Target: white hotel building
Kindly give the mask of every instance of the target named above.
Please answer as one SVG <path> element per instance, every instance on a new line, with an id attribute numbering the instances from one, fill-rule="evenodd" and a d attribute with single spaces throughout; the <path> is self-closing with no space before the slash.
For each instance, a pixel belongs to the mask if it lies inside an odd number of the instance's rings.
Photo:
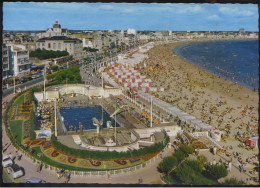
<path id="1" fill-rule="evenodd" d="M 4 48 L 3 65 L 2 64 L 3 72 L 2 78 L 4 79 L 7 78 L 11 76 L 24 76 L 25 74 L 30 72 L 31 62 L 30 64 L 29 57 L 29 52 L 30 51 L 26 50 L 26 47 L 22 45 L 6 44 L 8 45 L 3 44 Z"/>

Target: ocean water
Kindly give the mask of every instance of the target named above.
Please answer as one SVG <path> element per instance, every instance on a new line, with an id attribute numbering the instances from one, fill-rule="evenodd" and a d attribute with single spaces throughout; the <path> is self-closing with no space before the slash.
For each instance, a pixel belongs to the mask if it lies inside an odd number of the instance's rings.
<path id="1" fill-rule="evenodd" d="M 80 108 L 62 109 L 61 108 L 60 113 L 64 118 L 64 123 L 67 130 L 69 131 L 70 124 L 71 125 L 76 126 L 78 129 L 79 125 L 79 123 L 80 121 L 86 130 L 92 129 L 96 129 L 96 127 L 94 124 L 93 126 L 92 117 L 96 117 L 100 122 L 102 119 L 102 107 L 98 105 L 95 106 L 89 106 L 85 108 Z M 106 122 L 111 120 L 113 128 L 115 126 L 115 122 L 114 119 L 110 118 L 110 116 L 104 109 L 103 112 L 103 123 L 102 128 L 107 128 L 107 125 Z M 121 126 L 117 124 L 116 126 L 119 127 Z"/>
<path id="2" fill-rule="evenodd" d="M 233 41 L 222 41 L 202 42 L 186 44 L 175 47 L 174 53 L 185 60 L 207 71 L 223 78 L 234 82 L 240 85 L 248 88 L 252 90 L 255 88 L 259 88 L 259 68 L 258 40 L 235 40 Z"/>

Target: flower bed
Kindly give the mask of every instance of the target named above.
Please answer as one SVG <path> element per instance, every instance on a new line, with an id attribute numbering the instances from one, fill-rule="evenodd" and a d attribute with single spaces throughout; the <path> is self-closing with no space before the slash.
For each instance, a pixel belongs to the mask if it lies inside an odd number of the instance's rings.
<path id="1" fill-rule="evenodd" d="M 30 120 L 25 120 L 23 124 L 23 139 L 25 139 L 29 137 L 30 135 Z"/>
<path id="2" fill-rule="evenodd" d="M 114 160 L 115 162 L 121 165 L 126 165 L 128 163 L 124 160 Z"/>

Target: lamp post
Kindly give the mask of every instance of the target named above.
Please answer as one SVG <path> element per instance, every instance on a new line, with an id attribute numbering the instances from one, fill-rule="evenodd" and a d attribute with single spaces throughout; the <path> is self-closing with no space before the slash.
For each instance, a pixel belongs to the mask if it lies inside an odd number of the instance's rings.
<path id="1" fill-rule="evenodd" d="M 14 95 L 16 93 L 15 88 L 15 77 L 13 77 L 14 83 Z"/>
<path id="2" fill-rule="evenodd" d="M 151 119 L 150 122 L 150 127 L 152 128 L 153 125 L 152 120 L 152 99 L 153 97 L 151 95 L 151 101 L 150 114 Z"/>
<path id="3" fill-rule="evenodd" d="M 56 116 L 57 111 L 56 107 L 57 109 L 56 104 L 56 97 L 55 100 L 55 137 L 57 137 L 57 116 L 56 118 L 57 114 Z"/>
<path id="4" fill-rule="evenodd" d="M 46 65 L 45 63 L 44 72 L 44 102 L 46 99 L 46 91 L 45 87 L 46 75 Z"/>
<path id="5" fill-rule="evenodd" d="M 116 113 L 115 114 L 115 145 L 116 143 Z M 115 112 L 116 112 L 116 108 L 117 102 L 116 104 L 117 100 L 115 103 Z"/>

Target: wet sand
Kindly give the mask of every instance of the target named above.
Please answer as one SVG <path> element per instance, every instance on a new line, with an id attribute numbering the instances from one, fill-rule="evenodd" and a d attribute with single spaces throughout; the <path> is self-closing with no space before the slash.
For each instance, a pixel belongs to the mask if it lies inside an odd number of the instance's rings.
<path id="1" fill-rule="evenodd" d="M 240 152 L 243 163 L 247 157 L 251 157 L 258 154 L 258 148 L 252 149 L 246 149 L 243 145 L 247 139 L 253 136 L 258 136 L 258 108 L 259 100 L 258 93 L 224 79 L 218 77 L 201 69 L 190 63 L 185 61 L 172 52 L 174 47 L 189 42 L 178 42 L 174 43 L 158 45 L 148 51 L 149 57 L 142 62 L 142 64 L 147 66 L 140 72 L 153 80 L 153 85 L 165 87 L 165 91 L 162 93 L 154 93 L 154 95 L 180 109 L 211 125 L 217 129 L 223 131 L 224 135 L 219 144 L 227 148 L 231 146 L 234 148 L 229 152 Z M 155 68 L 158 63 L 160 67 Z"/>

